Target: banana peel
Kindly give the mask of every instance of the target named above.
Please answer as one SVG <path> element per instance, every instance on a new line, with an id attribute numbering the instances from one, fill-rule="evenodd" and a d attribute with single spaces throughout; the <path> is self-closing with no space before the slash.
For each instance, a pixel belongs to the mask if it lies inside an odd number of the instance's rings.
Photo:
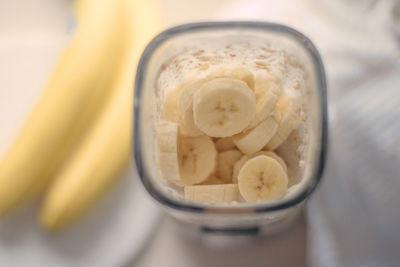
<path id="1" fill-rule="evenodd" d="M 123 52 L 128 44 L 126 30 L 126 24 L 119 15 L 119 10 L 122 10 L 120 1 L 97 0 L 86 0 L 82 10 L 86 15 L 81 17 L 80 25 L 71 42 L 62 55 L 42 96 L 11 148 L 0 163 L 0 216 L 12 209 L 30 200 L 44 190 L 53 177 L 62 169 L 64 162 L 80 144 L 83 137 L 94 122 L 94 118 L 109 97 L 116 73 L 114 69 L 120 68 L 124 58 Z"/>
<path id="2" fill-rule="evenodd" d="M 82 144 L 75 152 L 73 157 L 65 163 L 63 170 L 57 177 L 49 189 L 40 214 L 40 222 L 47 230 L 54 231 L 63 229 L 76 221 L 90 210 L 91 208 L 117 178 L 129 161 L 130 157 L 132 134 L 133 87 L 135 69 L 141 53 L 148 41 L 157 33 L 161 26 L 159 14 L 156 7 L 152 1 L 128 0 L 113 0 L 121 2 L 125 6 L 124 11 L 120 13 L 120 17 L 125 17 L 127 24 L 130 28 L 130 37 L 124 57 L 124 62 L 113 84 L 112 94 L 98 118 L 87 134 Z M 85 9 L 79 8 L 82 17 Z"/>

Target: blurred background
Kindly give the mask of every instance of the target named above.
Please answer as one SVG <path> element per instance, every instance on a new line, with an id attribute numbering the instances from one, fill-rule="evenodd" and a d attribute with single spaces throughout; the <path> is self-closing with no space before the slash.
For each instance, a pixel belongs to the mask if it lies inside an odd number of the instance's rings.
<path id="1" fill-rule="evenodd" d="M 154 0 L 161 22 L 160 30 L 183 23 L 213 20 L 258 20 L 282 23 L 294 27 L 309 36 L 321 53 L 326 69 L 328 84 L 329 122 L 329 151 L 323 180 L 309 201 L 303 215 L 297 224 L 281 235 L 253 240 L 239 239 L 234 242 L 222 239 L 206 240 L 198 237 L 192 238 L 182 235 L 174 222 L 164 216 L 158 206 L 150 200 L 137 180 L 132 165 L 87 217 L 61 234 L 53 235 L 45 233 L 37 223 L 37 213 L 40 201 L 22 209 L 0 221 L 0 266 L 161 266 L 308 266 L 400 266 L 400 235 L 398 229 L 400 222 L 400 109 L 400 1 L 396 0 L 319 0 L 204 0 L 200 1 L 166 0 Z M 79 25 L 72 0 L 1 0 L 0 5 L 0 158 L 4 157 L 42 93 L 59 58 Z"/>

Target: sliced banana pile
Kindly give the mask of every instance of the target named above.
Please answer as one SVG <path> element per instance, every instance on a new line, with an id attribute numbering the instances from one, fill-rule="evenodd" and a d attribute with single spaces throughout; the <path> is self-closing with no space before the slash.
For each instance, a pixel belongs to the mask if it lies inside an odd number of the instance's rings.
<path id="1" fill-rule="evenodd" d="M 287 167 L 284 160 L 272 151 L 283 143 L 292 131 L 300 125 L 300 98 L 282 90 L 280 79 L 273 75 L 256 80 L 249 70 L 242 68 L 217 70 L 206 78 L 179 85 L 176 89 L 168 92 L 164 100 L 160 122 L 157 129 L 158 154 L 158 164 L 164 178 L 168 181 L 184 188 L 185 200 L 205 203 L 256 202 L 277 200 L 286 193 L 288 186 Z"/>

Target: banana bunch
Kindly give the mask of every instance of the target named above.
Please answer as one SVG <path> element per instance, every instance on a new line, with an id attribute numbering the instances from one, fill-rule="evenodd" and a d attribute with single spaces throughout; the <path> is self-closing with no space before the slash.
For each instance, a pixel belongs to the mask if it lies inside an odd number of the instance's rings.
<path id="1" fill-rule="evenodd" d="M 40 221 L 48 230 L 56 230 L 64 228 L 86 213 L 97 200 L 109 187 L 129 161 L 130 152 L 134 72 L 142 49 L 159 28 L 157 12 L 151 1 L 129 0 L 80 0 L 77 4 L 78 29 L 70 43 L 63 53 L 43 95 L 9 151 L 0 163 L 0 216 L 41 193 L 45 193 L 43 207 L 40 214 Z"/>
<path id="2" fill-rule="evenodd" d="M 282 88 L 280 78 L 272 74 L 256 80 L 249 70 L 242 68 L 219 69 L 203 79 L 193 81 L 180 85 L 166 94 L 157 133 L 158 143 L 158 163 L 164 178 L 170 182 L 183 187 L 185 200 L 212 203 L 223 203 L 235 201 L 258 202 L 278 199 L 286 193 L 288 186 L 287 166 L 283 159 L 272 151 L 278 147 L 286 140 L 290 133 L 298 127 L 301 121 L 300 114 L 301 98 Z"/>

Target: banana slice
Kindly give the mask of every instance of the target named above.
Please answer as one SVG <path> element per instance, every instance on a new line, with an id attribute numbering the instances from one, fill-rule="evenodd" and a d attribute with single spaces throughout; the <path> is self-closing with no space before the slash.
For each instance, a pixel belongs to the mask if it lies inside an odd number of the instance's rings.
<path id="1" fill-rule="evenodd" d="M 233 167 L 236 162 L 241 158 L 243 154 L 240 151 L 236 150 L 229 150 L 218 154 L 217 167 L 217 175 L 222 182 L 226 184 L 231 183 L 232 183 L 232 179 Z"/>
<path id="2" fill-rule="evenodd" d="M 204 181 L 214 172 L 216 167 L 217 153 L 215 146 L 211 138 L 205 135 L 197 137 L 180 136 L 179 141 L 179 150 L 178 154 L 180 175 L 181 179 L 180 183 L 187 185 L 196 184 L 200 183 Z"/>
<path id="3" fill-rule="evenodd" d="M 198 128 L 209 136 L 216 137 L 227 137 L 239 133 L 248 126 L 250 122 L 254 117 L 256 107 L 255 96 L 249 87 L 243 81 L 227 78 L 217 78 L 203 84 L 199 90 L 195 93 L 193 103 L 194 119 Z"/>
<path id="4" fill-rule="evenodd" d="M 236 79 L 244 81 L 248 86 L 250 89 L 254 90 L 255 83 L 254 76 L 250 71 L 244 68 L 234 68 L 230 69 L 219 69 L 213 72 L 210 76 L 214 78 L 224 78 L 222 77 Z"/>
<path id="5" fill-rule="evenodd" d="M 255 88 L 256 104 L 256 110 L 255 117 L 247 128 L 253 128 L 268 117 L 273 111 L 282 91 L 281 86 L 280 78 L 276 75 L 270 75 L 270 76 L 257 79 Z"/>
<path id="6" fill-rule="evenodd" d="M 238 176 L 238 186 L 240 194 L 247 202 L 269 201 L 278 199 L 284 195 L 287 189 L 288 181 L 287 175 L 279 163 L 275 160 L 268 156 L 260 155 L 247 161 L 241 169 Z"/>
<path id="7" fill-rule="evenodd" d="M 158 153 L 158 165 L 160 168 L 163 178 L 169 181 L 180 184 L 179 181 L 181 180 L 180 175 L 179 166 L 178 155 L 177 153 L 159 152 Z"/>
<path id="8" fill-rule="evenodd" d="M 288 170 L 287 165 L 283 159 L 275 153 L 272 151 L 261 151 L 255 154 L 259 155 L 263 155 L 268 156 L 278 161 L 278 163 L 282 166 L 283 170 L 287 173 Z"/>
<path id="9" fill-rule="evenodd" d="M 261 150 L 271 139 L 275 134 L 278 128 L 280 116 L 279 112 L 275 111 L 272 115 L 268 117 L 258 125 L 254 128 L 245 131 L 236 135 L 232 136 L 232 140 L 239 149 L 241 151 L 245 154 L 252 154 Z"/>
<path id="10" fill-rule="evenodd" d="M 215 142 L 216 147 L 218 152 L 223 152 L 225 151 L 234 149 L 236 146 L 231 137 L 223 137 L 225 138 L 220 138 L 217 140 Z"/>
<path id="11" fill-rule="evenodd" d="M 277 104 L 276 109 L 280 112 L 281 116 L 280 124 L 276 133 L 271 139 L 265 147 L 266 150 L 274 150 L 278 147 L 285 141 L 292 131 L 298 127 L 301 122 L 300 112 L 301 108 L 300 97 L 298 96 L 291 95 L 287 93 L 287 94 L 282 95 Z"/>
<path id="12" fill-rule="evenodd" d="M 177 153 L 178 151 L 178 125 L 177 123 L 169 122 L 160 122 L 157 129 L 157 134 L 158 150 L 161 152 Z"/>
<path id="13" fill-rule="evenodd" d="M 243 155 L 234 165 L 232 177 L 232 182 L 234 183 L 238 183 L 238 175 L 241 169 L 246 162 L 250 159 L 254 158 L 254 157 L 262 155 L 270 157 L 276 160 L 282 167 L 286 174 L 287 172 L 287 166 L 283 159 L 280 157 L 275 153 L 271 151 L 260 151 L 256 153 L 251 155 Z"/>
<path id="14" fill-rule="evenodd" d="M 203 134 L 196 125 L 194 121 L 193 114 L 193 95 L 201 86 L 207 80 L 203 79 L 199 80 L 184 85 L 178 96 L 178 105 L 181 117 L 181 124 L 180 122 L 181 130 L 181 134 L 189 136 L 198 136 Z"/>
<path id="15" fill-rule="evenodd" d="M 183 85 L 180 85 L 175 88 L 167 92 L 165 96 L 161 114 L 161 118 L 164 120 L 177 123 L 180 123 L 181 119 L 180 113 L 179 110 L 178 102 L 177 100 L 179 95 L 183 88 Z"/>
<path id="16" fill-rule="evenodd" d="M 170 122 L 161 122 L 158 126 L 157 130 L 158 156 L 157 160 L 163 177 L 169 181 L 179 181 L 180 179 L 179 169 L 178 154 L 178 124 Z"/>
<path id="17" fill-rule="evenodd" d="M 243 166 L 253 155 L 243 155 L 234 165 L 233 169 L 232 178 L 232 183 L 237 184 L 238 182 L 238 176 L 239 172 Z"/>
<path id="18" fill-rule="evenodd" d="M 184 186 L 184 195 L 186 200 L 190 201 L 208 203 L 228 203 L 234 201 L 238 201 L 239 197 L 239 192 L 237 184 L 222 184 L 220 185 L 206 185 Z"/>

